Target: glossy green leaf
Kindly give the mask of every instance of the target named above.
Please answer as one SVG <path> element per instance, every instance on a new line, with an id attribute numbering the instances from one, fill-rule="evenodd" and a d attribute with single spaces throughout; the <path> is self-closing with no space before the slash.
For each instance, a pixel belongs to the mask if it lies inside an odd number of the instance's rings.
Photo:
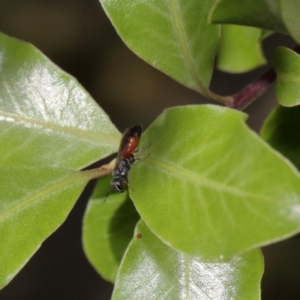
<path id="1" fill-rule="evenodd" d="M 266 140 L 271 146 L 280 152 L 297 166 L 298 170 L 300 170 L 300 138 L 299 134 L 300 130 L 300 106 L 296 106 L 290 108 L 279 106 L 274 109 L 265 122 L 262 128 L 261 133 L 262 138 Z"/>
<path id="2" fill-rule="evenodd" d="M 216 23 L 222 23 L 242 25 L 250 26 L 269 29 L 276 31 L 283 32 L 287 32 L 287 30 L 281 16 L 280 0 L 238 0 L 240 1 L 232 0 L 221 0 L 216 2 L 216 4 L 210 15 L 210 21 Z"/>
<path id="3" fill-rule="evenodd" d="M 217 26 L 208 24 L 207 20 L 208 14 L 213 4 L 211 0 L 170 1 L 152 0 L 147 1 L 133 0 L 102 0 L 101 3 L 107 15 L 108 15 L 120 36 L 129 48 L 150 64 L 186 86 L 209 96 L 209 86 L 212 74 L 214 62 L 219 40 L 219 27 Z"/>
<path id="4" fill-rule="evenodd" d="M 96 270 L 100 273 L 102 277 L 109 281 L 114 282 L 120 262 L 127 247 L 132 238 L 134 229 L 139 217 L 127 193 L 111 193 L 105 203 L 104 200 L 110 187 L 108 177 L 100 179 L 90 200 L 84 217 L 83 228 L 83 240 L 84 250 L 89 260 Z"/>
<path id="5" fill-rule="evenodd" d="M 246 114 L 227 108 L 208 105 L 171 108 L 167 110 L 155 120 L 143 135 L 141 146 L 151 143 L 149 148 L 150 156 L 134 164 L 129 175 L 129 181 L 133 189 L 129 192 L 141 217 L 153 232 L 169 245 L 186 253 L 210 262 L 225 261 L 238 254 L 288 237 L 300 231 L 300 177 L 295 168 L 248 128 L 244 122 Z"/>
<path id="6" fill-rule="evenodd" d="M 300 104 L 300 56 L 296 52 L 284 47 L 280 47 L 275 50 L 273 58 L 273 63 L 276 73 L 277 80 L 276 81 L 276 92 L 277 100 L 281 105 L 289 107 L 294 106 Z"/>
<path id="7" fill-rule="evenodd" d="M 233 73 L 239 73 L 246 72 L 265 64 L 266 60 L 264 57 L 261 46 L 261 30 L 257 28 L 234 25 L 222 25 L 222 35 L 220 48 L 218 58 L 218 68 L 223 71 Z"/>
<path id="8" fill-rule="evenodd" d="M 17 164 L 58 166 L 75 169 L 81 168 L 114 152 L 117 148 L 120 135 L 105 113 L 94 101 L 75 79 L 61 70 L 30 44 L 24 43 L 0 34 L 0 135 L 1 139 L 0 150 L 0 165 Z"/>
<path id="9" fill-rule="evenodd" d="M 90 177 L 84 172 L 69 171 L 64 169 L 41 167 L 28 167 L 8 166 L 0 168 L 1 175 L 0 188 L 0 231 L 1 235 L 0 252 L 0 287 L 6 286 L 18 272 L 38 249 L 42 243 L 51 233 L 57 229 L 66 218 Z"/>
<path id="10" fill-rule="evenodd" d="M 280 0 L 282 13 L 282 17 L 289 31 L 289 32 L 298 43 L 300 43 L 300 22 L 299 18 L 300 12 L 300 2 L 297 0 Z"/>
<path id="11" fill-rule="evenodd" d="M 174 299 L 207 300 L 212 299 L 216 300 L 237 299 L 257 300 L 260 299 L 260 281 L 263 271 L 263 259 L 259 250 L 255 250 L 240 256 L 234 257 L 229 263 L 204 263 L 194 257 L 178 252 L 161 242 L 146 226 L 144 222 L 139 222 L 135 231 L 135 236 L 130 245 L 121 264 L 116 283 L 112 299 L 115 300 L 135 300 L 145 299 L 149 300 L 160 299 Z"/>

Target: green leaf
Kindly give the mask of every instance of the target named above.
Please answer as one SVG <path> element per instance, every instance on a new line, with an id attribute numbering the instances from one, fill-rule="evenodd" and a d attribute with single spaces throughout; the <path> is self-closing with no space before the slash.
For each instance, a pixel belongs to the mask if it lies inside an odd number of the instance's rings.
<path id="1" fill-rule="evenodd" d="M 284 106 L 291 107 L 300 104 L 300 55 L 287 48 L 283 47 L 280 47 L 275 50 L 273 58 L 273 63 L 276 73 L 277 78 L 276 85 L 276 94 L 278 103 Z"/>
<path id="2" fill-rule="evenodd" d="M 112 299 L 114 300 L 137 299 L 145 299 L 149 300 L 154 299 L 191 299 L 199 300 L 212 299 L 216 300 L 237 299 L 257 300 L 260 299 L 260 282 L 263 271 L 263 259 L 259 250 L 252 251 L 241 256 L 237 256 L 227 263 L 203 263 L 197 258 L 178 252 L 164 244 L 147 228 L 144 222 L 139 222 L 135 231 L 135 237 L 132 241 L 125 255 L 120 267 Z"/>
<path id="3" fill-rule="evenodd" d="M 297 0 L 280 0 L 282 15 L 282 17 L 289 31 L 289 32 L 295 40 L 299 43 L 300 43 L 300 23 L 299 19 L 300 11 L 300 2 Z"/>
<path id="4" fill-rule="evenodd" d="M 275 33 L 274 32 L 274 31 L 267 29 L 261 29 L 261 41 L 265 39 Z"/>
<path id="5" fill-rule="evenodd" d="M 129 177 L 131 187 L 130 195 L 141 217 L 153 232 L 169 245 L 188 254 L 200 257 L 204 262 L 228 261 L 232 256 L 288 237 L 300 231 L 300 178 L 294 167 L 284 159 L 245 125 L 246 114 L 227 108 L 208 105 L 171 108 L 167 110 L 153 122 L 144 134 L 141 145 L 151 144 L 149 157 L 133 165 Z"/>
<path id="6" fill-rule="evenodd" d="M 1 138 L 0 151 L 0 165 L 19 164 L 56 166 L 75 169 L 81 168 L 114 152 L 119 142 L 120 134 L 103 111 L 75 79 L 61 70 L 30 44 L 24 43 L 0 34 L 0 134 Z"/>
<path id="7" fill-rule="evenodd" d="M 281 16 L 280 0 L 238 0 L 240 1 L 232 0 L 221 0 L 216 2 L 216 4 L 210 15 L 210 21 L 216 23 L 222 23 L 242 25 L 250 26 L 269 29 L 276 31 L 288 33 Z"/>
<path id="8" fill-rule="evenodd" d="M 222 36 L 219 54 L 218 57 L 218 68 L 223 71 L 233 73 L 240 73 L 249 71 L 258 67 L 266 63 L 261 47 L 261 30 L 257 28 L 233 25 L 222 25 Z"/>
<path id="9" fill-rule="evenodd" d="M 46 238 L 60 226 L 67 216 L 89 179 L 85 172 L 79 172 L 62 169 L 41 167 L 28 167 L 9 166 L 0 168 L 1 175 L 0 188 L 0 230 L 1 234 L 0 253 L 1 268 L 0 269 L 0 287 L 7 285 L 38 249 Z"/>
<path id="10" fill-rule="evenodd" d="M 274 109 L 265 122 L 261 130 L 261 134 L 262 138 L 266 140 L 270 145 L 281 153 L 297 166 L 298 170 L 300 170 L 300 138 L 299 134 L 300 130 L 300 106 L 296 106 L 290 108 L 279 106 Z"/>
<path id="11" fill-rule="evenodd" d="M 110 177 L 100 179 L 90 200 L 84 217 L 83 226 L 83 244 L 86 255 L 91 263 L 104 279 L 114 282 L 119 265 L 125 251 L 132 237 L 134 229 L 139 217 L 127 193 L 122 194 L 118 193 L 114 193 L 110 194 L 106 202 L 104 202 L 109 186 L 109 181 Z"/>
<path id="12" fill-rule="evenodd" d="M 101 3 L 106 13 L 115 27 L 118 33 L 128 47 L 147 62 L 186 86 L 203 94 L 209 96 L 209 87 L 219 40 L 219 27 L 217 26 L 208 24 L 207 20 L 208 14 L 213 4 L 212 0 L 170 1 L 166 1 L 152 0 L 148 1 L 132 0 L 125 1 L 121 0 L 102 0 Z"/>

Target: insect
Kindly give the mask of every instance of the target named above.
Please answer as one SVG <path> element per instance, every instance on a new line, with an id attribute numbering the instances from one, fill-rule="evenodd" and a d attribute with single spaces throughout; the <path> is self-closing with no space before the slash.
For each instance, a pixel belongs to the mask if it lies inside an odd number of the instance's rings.
<path id="1" fill-rule="evenodd" d="M 111 189 L 107 195 L 104 201 L 105 201 L 112 190 L 120 192 L 124 192 L 128 185 L 128 174 L 133 163 L 137 160 L 142 158 L 135 158 L 134 153 L 140 151 L 137 148 L 142 132 L 142 125 L 136 125 L 126 129 L 122 137 L 119 148 L 115 166 L 112 173 L 113 178 L 110 183 Z"/>

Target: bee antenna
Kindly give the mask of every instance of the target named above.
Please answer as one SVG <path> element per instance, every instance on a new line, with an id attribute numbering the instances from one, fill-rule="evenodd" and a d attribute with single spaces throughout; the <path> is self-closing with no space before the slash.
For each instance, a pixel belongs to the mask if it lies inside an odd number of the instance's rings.
<path id="1" fill-rule="evenodd" d="M 107 192 L 105 199 L 104 197 L 103 203 L 104 203 L 112 191 L 114 189 L 111 188 L 108 193 Z"/>

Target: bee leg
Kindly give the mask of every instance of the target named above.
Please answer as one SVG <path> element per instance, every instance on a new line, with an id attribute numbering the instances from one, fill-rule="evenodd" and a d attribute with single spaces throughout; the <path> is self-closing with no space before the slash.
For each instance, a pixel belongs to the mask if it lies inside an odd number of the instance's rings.
<path id="1" fill-rule="evenodd" d="M 148 154 L 140 157 L 135 157 L 135 159 L 134 157 L 135 161 L 137 161 L 147 158 L 150 154 L 149 152 Z"/>
<path id="2" fill-rule="evenodd" d="M 134 151 L 133 152 L 133 153 L 137 153 L 142 151 L 146 149 L 151 146 L 151 143 L 141 148 L 134 149 L 136 150 Z"/>

